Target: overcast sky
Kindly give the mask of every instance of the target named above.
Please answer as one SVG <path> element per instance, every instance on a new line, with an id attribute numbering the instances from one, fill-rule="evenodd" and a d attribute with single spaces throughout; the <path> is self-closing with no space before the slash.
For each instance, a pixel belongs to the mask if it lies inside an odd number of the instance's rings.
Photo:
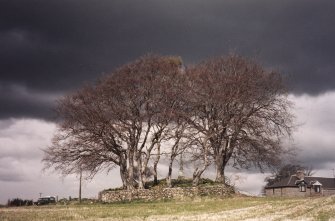
<path id="1" fill-rule="evenodd" d="M 287 76 L 291 99 L 295 104 L 294 112 L 300 126 L 293 136 L 294 141 L 287 145 L 293 145 L 300 149 L 297 155 L 297 161 L 314 166 L 318 175 L 333 176 L 331 169 L 335 167 L 334 143 L 335 121 L 335 0 L 208 0 L 150 0 L 135 1 L 123 0 L 66 0 L 0 0 L 0 203 L 4 203 L 9 198 L 19 197 L 36 199 L 41 191 L 45 195 L 73 196 L 77 194 L 77 177 L 59 178 L 59 175 L 48 172 L 42 174 L 42 149 L 48 146 L 56 127 L 54 122 L 55 116 L 52 110 L 56 99 L 80 87 L 86 83 L 92 83 L 103 74 L 110 73 L 113 69 L 142 55 L 151 52 L 166 55 L 180 55 L 187 66 L 206 58 L 234 52 L 257 60 L 267 68 L 279 71 Z M 121 184 L 116 171 L 107 176 L 103 173 L 90 182 L 85 184 L 84 195 L 88 197 L 97 196 L 98 190 Z M 245 180 L 238 185 L 246 191 L 258 192 L 265 176 L 254 172 L 249 174 L 244 171 L 233 171 Z"/>

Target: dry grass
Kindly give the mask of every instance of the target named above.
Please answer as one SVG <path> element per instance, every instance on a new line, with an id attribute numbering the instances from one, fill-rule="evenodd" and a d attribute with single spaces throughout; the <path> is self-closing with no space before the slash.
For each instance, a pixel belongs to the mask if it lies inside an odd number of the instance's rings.
<path id="1" fill-rule="evenodd" d="M 335 197 L 319 198 L 300 198 L 296 199 L 288 198 L 266 198 L 244 197 L 235 197 L 226 199 L 204 198 L 200 198 L 192 200 L 178 201 L 140 202 L 105 204 L 79 205 L 64 206 L 64 205 L 16 208 L 0 208 L 0 221 L 21 221 L 25 220 L 37 221 L 46 220 L 50 221 L 67 220 L 91 220 L 107 221 L 122 220 L 158 220 L 162 221 L 173 220 L 204 220 L 208 221 L 213 220 L 294 220 L 335 220 Z"/>

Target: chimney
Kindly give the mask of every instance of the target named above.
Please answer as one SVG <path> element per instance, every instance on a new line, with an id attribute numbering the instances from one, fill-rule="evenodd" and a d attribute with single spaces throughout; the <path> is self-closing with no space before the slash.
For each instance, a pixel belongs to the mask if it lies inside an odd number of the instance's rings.
<path id="1" fill-rule="evenodd" d="M 300 180 L 304 180 L 305 175 L 304 172 L 305 171 L 300 170 L 299 169 L 296 173 L 297 178 Z"/>

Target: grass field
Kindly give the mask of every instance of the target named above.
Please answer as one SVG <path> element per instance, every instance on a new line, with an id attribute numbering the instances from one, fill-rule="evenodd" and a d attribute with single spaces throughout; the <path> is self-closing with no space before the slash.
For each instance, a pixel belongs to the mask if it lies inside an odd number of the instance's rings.
<path id="1" fill-rule="evenodd" d="M 47 221 L 74 220 L 97 220 L 101 221 L 118 220 L 167 220 L 204 220 L 208 221 L 213 220 L 293 220 L 335 220 L 335 196 L 324 198 L 267 198 L 245 197 L 234 197 L 225 199 L 205 198 L 200 198 L 191 200 L 175 201 L 137 202 L 126 203 L 104 204 L 64 205 L 20 207 L 21 208 L 0 208 L 0 220 L 3 221 L 32 221 L 43 220 Z"/>

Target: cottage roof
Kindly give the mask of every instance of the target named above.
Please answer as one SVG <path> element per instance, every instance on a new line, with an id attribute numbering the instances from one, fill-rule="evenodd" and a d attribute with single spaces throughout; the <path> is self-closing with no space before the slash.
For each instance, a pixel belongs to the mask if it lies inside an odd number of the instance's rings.
<path id="1" fill-rule="evenodd" d="M 311 184 L 314 186 L 322 186 L 322 184 L 318 181 L 316 181 Z"/>
<path id="2" fill-rule="evenodd" d="M 317 177 L 309 176 L 305 176 L 303 180 L 307 183 L 309 187 L 316 183 L 317 182 L 323 185 L 322 186 L 322 187 L 328 189 L 335 189 L 335 178 Z M 264 188 L 271 188 L 290 187 L 295 187 L 299 186 L 296 184 L 299 183 L 300 179 L 295 175 L 290 175 L 292 176 L 283 179 L 270 185 L 268 185 Z"/>

